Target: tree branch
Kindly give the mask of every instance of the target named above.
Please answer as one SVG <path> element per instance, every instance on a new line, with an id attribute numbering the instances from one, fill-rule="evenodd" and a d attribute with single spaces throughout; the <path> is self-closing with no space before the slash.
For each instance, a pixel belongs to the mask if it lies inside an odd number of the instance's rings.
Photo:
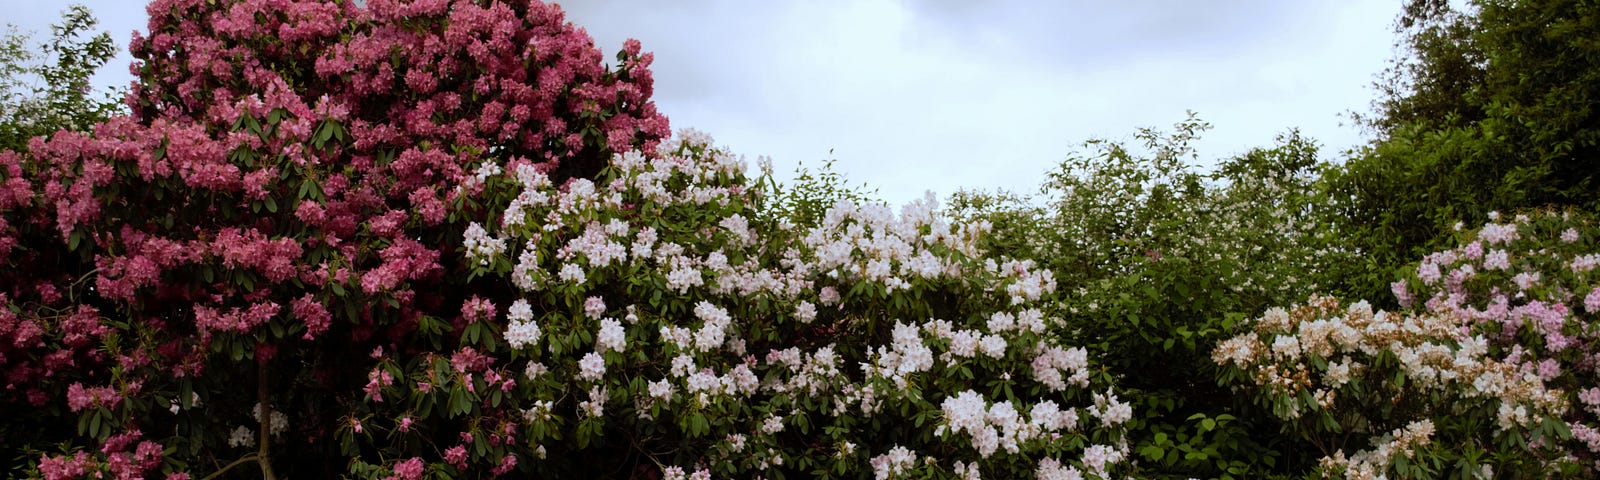
<path id="1" fill-rule="evenodd" d="M 258 375 L 258 399 L 260 407 L 258 413 L 259 433 L 259 449 L 256 456 L 261 468 L 264 480 L 277 480 L 271 466 L 269 449 L 271 429 L 271 414 L 272 410 L 268 387 L 266 363 L 260 361 Z"/>

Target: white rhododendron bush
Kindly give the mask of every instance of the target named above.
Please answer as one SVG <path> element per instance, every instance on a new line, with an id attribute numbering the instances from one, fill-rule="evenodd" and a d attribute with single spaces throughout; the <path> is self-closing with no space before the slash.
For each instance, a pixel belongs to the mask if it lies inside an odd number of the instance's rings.
<path id="1" fill-rule="evenodd" d="M 1085 351 L 1058 335 L 1053 276 L 1028 262 L 1001 258 L 975 247 L 984 224 L 951 224 L 938 215 L 932 199 L 908 205 L 897 215 L 882 205 L 833 204 L 818 225 L 796 225 L 761 213 L 770 193 L 747 181 L 744 163 L 691 131 L 653 151 L 620 154 L 597 177 L 554 185 L 536 163 L 484 164 L 469 187 L 515 194 L 507 208 L 467 227 L 463 251 L 477 275 L 504 279 L 515 291 L 503 302 L 482 301 L 469 307 L 480 320 L 466 334 L 479 341 L 434 366 L 392 362 L 374 371 L 373 403 L 448 402 L 450 411 L 479 415 L 496 428 L 463 432 L 463 450 L 479 435 L 515 435 L 538 473 L 549 459 L 568 460 L 588 446 L 609 445 L 658 465 L 665 478 L 740 476 L 994 477 L 1091 478 L 1110 475 L 1128 463 L 1123 431 L 1132 411 L 1089 365 Z M 392 417 L 368 421 L 368 432 L 401 428 Z"/>
<path id="2" fill-rule="evenodd" d="M 1212 357 L 1222 368 L 1222 380 L 1249 391 L 1296 433 L 1322 450 L 1324 473 L 1353 478 L 1495 477 L 1496 473 L 1519 476 L 1534 472 L 1594 473 L 1599 470 L 1600 420 L 1600 329 L 1594 325 L 1600 297 L 1593 271 L 1600 262 L 1592 226 L 1568 214 L 1536 213 L 1462 232 L 1457 247 L 1427 255 L 1410 275 L 1392 285 L 1402 310 L 1374 312 L 1364 301 L 1346 305 L 1331 297 L 1313 296 L 1306 304 L 1272 309 L 1246 325 L 1246 332 L 1218 344 Z"/>

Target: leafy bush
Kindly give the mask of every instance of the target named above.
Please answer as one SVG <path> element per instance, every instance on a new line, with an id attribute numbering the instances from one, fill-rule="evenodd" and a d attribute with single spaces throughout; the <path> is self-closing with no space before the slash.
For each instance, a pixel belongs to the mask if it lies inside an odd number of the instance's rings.
<path id="1" fill-rule="evenodd" d="M 149 35 L 132 41 L 140 78 L 130 97 L 131 115 L 114 117 L 85 132 L 64 132 L 31 140 L 27 151 L 0 152 L 0 257 L 11 274 L 0 278 L 0 327 L 10 340 L 0 346 L 0 373 L 12 387 L 0 392 L 6 411 L 37 411 L 37 415 L 0 419 L 5 456 L 37 464 L 36 474 L 58 477 L 87 469 L 131 478 L 179 470 L 216 471 L 254 463 L 267 475 L 329 476 L 344 468 L 345 456 L 380 456 L 337 432 L 358 425 L 368 370 L 388 358 L 428 358 L 459 349 L 475 313 L 459 309 L 471 296 L 511 290 L 497 283 L 471 282 L 456 252 L 468 215 L 505 202 L 464 183 L 479 163 L 539 162 L 558 180 L 597 173 L 614 151 L 652 147 L 668 130 L 651 102 L 650 56 L 630 42 L 609 71 L 585 34 L 564 21 L 557 7 L 519 2 L 318 2 L 173 0 L 152 3 Z M 416 417 L 415 437 L 400 437 L 381 455 L 428 451 L 441 430 L 453 435 L 474 422 L 430 414 Z"/>
<path id="2" fill-rule="evenodd" d="M 1065 333 L 1095 340 L 1086 347 L 1122 378 L 1119 383 L 1138 409 L 1129 431 L 1143 475 L 1200 476 L 1234 478 L 1300 471 L 1316 459 L 1294 455 L 1309 448 L 1283 436 L 1249 403 L 1216 386 L 1208 355 L 1215 342 L 1238 321 L 1317 286 L 1325 271 L 1348 256 L 1328 227 L 1316 183 L 1319 167 L 1314 143 L 1295 134 L 1286 134 L 1274 148 L 1257 149 L 1219 163 L 1213 172 L 1201 172 L 1191 143 L 1210 126 L 1190 116 L 1170 133 L 1145 128 L 1136 134 L 1137 147 L 1101 140 L 1091 141 L 1050 174 L 1039 198 L 965 192 L 952 198 L 953 216 L 990 221 L 996 230 L 987 240 L 998 250 L 1036 259 L 1059 278 L 1068 312 Z"/>
<path id="3" fill-rule="evenodd" d="M 617 458 L 640 456 L 644 465 L 664 465 L 668 478 L 686 471 L 722 476 L 878 477 L 883 478 L 1107 474 L 1127 458 L 1120 432 L 1130 410 L 1101 382 L 1092 382 L 1087 352 L 1047 333 L 1057 322 L 1051 276 L 1027 262 L 994 257 L 976 246 L 982 226 L 947 222 L 930 202 L 912 203 L 897 217 L 884 206 L 839 200 L 808 228 L 782 220 L 756 223 L 771 196 L 747 186 L 743 163 L 691 131 L 652 155 L 622 154 L 593 182 L 579 179 L 558 188 L 533 166 L 521 163 L 485 180 L 488 189 L 509 188 L 517 197 L 506 210 L 470 227 L 464 244 L 477 273 L 506 279 L 520 290 L 506 311 L 504 345 L 488 337 L 474 348 L 512 369 L 482 374 L 503 379 L 524 373 L 500 407 L 532 429 L 531 440 L 552 459 L 534 465 L 535 473 L 570 473 L 587 465 L 562 461 L 585 449 Z M 395 375 L 397 398 L 427 397 L 442 370 L 424 363 L 402 367 Z M 478 405 L 482 396 L 469 395 L 465 405 Z"/>
<path id="4" fill-rule="evenodd" d="M 1536 211 L 1500 222 L 1500 215 L 1490 212 L 1493 221 L 1476 230 L 1457 230 L 1457 246 L 1427 255 L 1391 287 L 1403 311 L 1372 314 L 1363 301 L 1341 314 L 1336 300 L 1315 297 L 1307 307 L 1268 311 L 1247 333 L 1219 345 L 1213 357 L 1226 368 L 1222 380 L 1246 385 L 1298 434 L 1312 440 L 1328 458 L 1323 466 L 1351 477 L 1386 473 L 1403 478 L 1472 477 L 1496 473 L 1526 476 L 1553 470 L 1592 475 L 1599 466 L 1595 460 L 1600 441 L 1600 390 L 1595 383 L 1595 311 L 1600 309 L 1600 294 L 1591 272 L 1600 262 L 1595 246 L 1596 231 L 1585 215 Z M 1419 422 L 1430 426 L 1415 450 L 1396 457 L 1383 446 Z M 1359 449 L 1356 434 L 1373 435 L 1376 449 L 1345 456 L 1343 451 Z M 1444 447 L 1425 447 L 1431 437 Z"/>
<path id="5" fill-rule="evenodd" d="M 446 477 L 503 475 L 738 474 L 852 476 L 1105 475 L 1127 464 L 1121 430 L 1130 408 L 1101 380 L 1092 381 L 1087 352 L 1046 334 L 1055 317 L 1050 274 L 976 249 L 981 226 L 951 225 L 921 203 L 896 219 L 883 206 L 834 205 L 809 229 L 788 224 L 745 179 L 742 164 L 693 134 L 660 147 L 667 124 L 650 102 L 650 57 L 629 41 L 612 71 L 556 7 L 492 2 L 209 2 L 174 0 L 151 4 L 151 34 L 133 41 L 141 77 L 130 98 L 133 115 L 113 117 L 86 132 L 64 131 L 0 155 L 0 252 L 8 269 L 31 274 L 0 279 L 1 374 L 8 378 L 5 407 L 41 412 L 0 424 L 24 475 L 52 478 L 217 475 L 254 465 L 266 476 Z M 596 465 L 587 455 L 621 460 Z"/>

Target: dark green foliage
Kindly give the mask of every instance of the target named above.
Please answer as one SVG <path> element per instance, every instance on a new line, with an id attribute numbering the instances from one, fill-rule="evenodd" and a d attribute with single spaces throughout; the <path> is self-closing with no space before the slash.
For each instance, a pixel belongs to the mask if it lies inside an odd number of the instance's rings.
<path id="1" fill-rule="evenodd" d="M 1034 259 L 1055 272 L 1062 298 L 1070 310 L 1065 337 L 1080 339 L 1136 403 L 1130 438 L 1141 475 L 1158 477 L 1252 478 L 1308 471 L 1318 458 L 1311 446 L 1279 433 L 1280 425 L 1249 402 L 1216 385 L 1210 350 L 1240 320 L 1319 288 L 1325 273 L 1348 256 L 1334 241 L 1315 183 L 1320 168 L 1315 143 L 1290 131 L 1274 147 L 1256 149 L 1218 163 L 1214 171 L 1204 172 L 1191 145 L 1209 125 L 1191 116 L 1168 133 L 1146 128 L 1135 134 L 1136 145 L 1092 139 L 1050 173 L 1038 199 L 1005 193 L 961 192 L 948 203 L 954 217 L 988 220 L 994 227 L 986 241 L 995 249 Z"/>
<path id="2" fill-rule="evenodd" d="M 815 172 L 801 164 L 795 171 L 795 177 L 790 184 L 781 184 L 769 175 L 765 175 L 765 188 L 774 193 L 762 210 L 763 219 L 769 221 L 785 220 L 801 227 L 812 227 L 820 224 L 827 211 L 841 201 L 849 201 L 857 204 L 884 203 L 876 197 L 877 189 L 868 187 L 864 182 L 853 186 L 838 172 L 833 169 L 836 159 L 828 158 Z M 762 170 L 770 170 L 770 165 L 763 159 Z"/>
<path id="3" fill-rule="evenodd" d="M 1600 206 L 1600 65 L 1600 4 L 1582 0 L 1473 1 L 1460 11 L 1442 0 L 1412 0 L 1407 4 L 1397 29 L 1405 55 L 1397 59 L 1380 84 L 1376 112 L 1357 121 L 1380 136 L 1327 178 L 1329 198 L 1338 205 L 1353 247 L 1363 252 L 1365 261 L 1336 289 L 1349 298 L 1367 298 L 1387 307 L 1392 297 L 1384 293 L 1394 268 L 1442 245 L 1455 223 L 1482 224 L 1488 211 L 1506 211 L 1551 205 L 1580 207 L 1592 211 Z"/>

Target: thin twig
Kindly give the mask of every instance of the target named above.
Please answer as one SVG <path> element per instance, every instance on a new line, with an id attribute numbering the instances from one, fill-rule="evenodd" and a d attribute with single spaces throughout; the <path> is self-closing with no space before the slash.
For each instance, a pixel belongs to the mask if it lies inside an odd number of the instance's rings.
<path id="1" fill-rule="evenodd" d="M 221 475 L 231 469 L 246 462 L 258 460 L 256 452 L 252 452 L 223 467 L 216 472 L 201 479 L 202 480 L 211 480 Z"/>

